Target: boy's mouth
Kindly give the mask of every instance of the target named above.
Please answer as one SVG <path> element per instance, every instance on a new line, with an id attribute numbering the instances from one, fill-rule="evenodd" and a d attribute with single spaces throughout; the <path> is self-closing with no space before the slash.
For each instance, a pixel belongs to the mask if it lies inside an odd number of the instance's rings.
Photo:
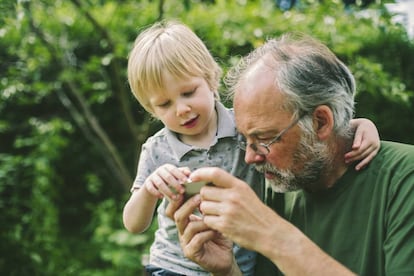
<path id="1" fill-rule="evenodd" d="M 189 120 L 182 125 L 187 128 L 191 128 L 195 126 L 197 122 L 199 116 L 197 116 L 194 118 Z"/>

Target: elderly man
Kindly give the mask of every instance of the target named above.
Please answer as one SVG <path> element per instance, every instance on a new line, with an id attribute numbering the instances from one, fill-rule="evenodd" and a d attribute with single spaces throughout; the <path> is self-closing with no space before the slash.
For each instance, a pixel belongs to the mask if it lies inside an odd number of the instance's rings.
<path id="1" fill-rule="evenodd" d="M 231 252 L 230 240 L 244 247 L 261 253 L 256 265 L 257 275 L 350 275 L 354 273 L 362 275 L 414 275 L 414 146 L 382 141 L 379 153 L 364 171 L 351 170 L 351 164 L 344 163 L 343 156 L 350 149 L 353 136 L 349 121 L 353 118 L 355 85 L 353 76 L 345 65 L 324 45 L 308 37 L 295 38 L 284 36 L 269 41 L 246 57 L 238 66 L 231 71 L 228 79 L 231 83 L 237 128 L 246 139 L 240 141 L 240 146 L 246 150 L 245 159 L 247 163 L 254 164 L 265 176 L 267 183 L 274 192 L 268 195 L 269 207 L 261 202 L 247 184 L 218 168 L 203 168 L 191 173 L 192 180 L 207 180 L 215 185 L 203 187 L 199 195 L 187 201 L 177 210 L 179 204 L 172 204 L 168 212 L 174 215 L 179 230 L 181 243 L 186 255 L 216 275 L 236 275 L 241 274 Z M 203 215 L 202 219 L 191 214 L 195 208 L 199 208 Z"/>

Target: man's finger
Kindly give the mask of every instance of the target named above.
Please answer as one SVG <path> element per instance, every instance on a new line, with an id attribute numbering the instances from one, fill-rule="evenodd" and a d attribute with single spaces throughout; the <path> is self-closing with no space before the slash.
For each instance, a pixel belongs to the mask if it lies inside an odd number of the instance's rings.
<path id="1" fill-rule="evenodd" d="M 226 188 L 230 188 L 234 186 L 235 181 L 239 181 L 239 180 L 227 172 L 222 169 L 214 167 L 206 167 L 198 169 L 192 173 L 190 177 L 191 177 L 192 181 L 206 181 L 211 183 L 218 187 Z"/>
<path id="2" fill-rule="evenodd" d="M 175 221 L 179 232 L 181 234 L 183 233 L 190 219 L 189 219 L 192 214 L 199 206 L 201 202 L 200 194 L 199 196 L 198 194 L 185 201 L 179 209 L 175 208 L 173 215 Z M 173 206 L 172 209 L 174 209 Z"/>
<path id="3" fill-rule="evenodd" d="M 205 243 L 211 240 L 215 237 L 216 233 L 214 230 L 206 230 L 204 231 L 198 232 L 197 235 L 192 238 L 186 245 L 184 249 L 184 254 L 185 252 L 186 257 L 191 258 L 189 259 L 194 258 L 197 254 L 199 252 L 202 250 Z"/>
<path id="4" fill-rule="evenodd" d="M 182 195 L 178 195 L 178 199 L 177 197 L 176 200 L 170 200 L 169 204 L 168 204 L 165 212 L 167 217 L 174 220 L 174 215 L 177 209 L 183 204 L 184 200 L 184 196 Z"/>

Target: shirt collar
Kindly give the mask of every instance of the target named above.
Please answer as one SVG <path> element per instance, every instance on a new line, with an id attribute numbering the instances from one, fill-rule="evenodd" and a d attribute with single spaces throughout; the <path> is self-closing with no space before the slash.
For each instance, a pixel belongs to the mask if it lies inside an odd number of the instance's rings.
<path id="1" fill-rule="evenodd" d="M 212 143 L 211 147 L 216 144 L 220 138 L 231 137 L 235 137 L 237 133 L 235 126 L 233 111 L 232 109 L 228 109 L 220 102 L 216 101 L 215 108 L 217 113 L 218 121 L 218 126 L 217 130 L 216 139 Z M 166 128 L 166 134 L 167 140 L 170 145 L 172 150 L 175 154 L 179 161 L 187 152 L 199 148 L 184 143 L 178 139 L 177 134 Z"/>

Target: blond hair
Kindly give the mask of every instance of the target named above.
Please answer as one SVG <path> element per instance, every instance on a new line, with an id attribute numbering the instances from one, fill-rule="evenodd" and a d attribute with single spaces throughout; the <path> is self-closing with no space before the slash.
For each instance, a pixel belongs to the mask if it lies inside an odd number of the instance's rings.
<path id="1" fill-rule="evenodd" d="M 220 67 L 214 59 L 203 42 L 190 28 L 183 24 L 176 21 L 162 21 L 154 24 L 140 33 L 136 39 L 132 50 L 129 55 L 128 64 L 128 78 L 129 84 L 134 95 L 139 102 L 149 113 L 154 114 L 153 109 L 148 99 L 148 95 L 155 90 L 166 90 L 163 75 L 167 73 L 178 79 L 190 77 L 203 77 L 206 81 L 210 88 L 215 94 L 215 98 L 219 100 L 218 88 L 219 88 L 222 71 Z"/>

